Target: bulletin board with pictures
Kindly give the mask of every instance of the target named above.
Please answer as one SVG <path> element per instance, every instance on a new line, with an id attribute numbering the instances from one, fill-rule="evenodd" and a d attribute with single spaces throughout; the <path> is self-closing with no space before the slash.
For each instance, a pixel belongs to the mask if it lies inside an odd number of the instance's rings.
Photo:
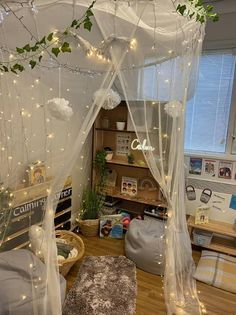
<path id="1" fill-rule="evenodd" d="M 230 181 L 231 184 L 236 184 L 236 162 L 223 160 L 206 158 L 194 157 L 190 157 L 189 160 L 189 175 L 192 176 L 196 177 L 200 177 L 203 179 L 209 179 L 219 181 Z"/>

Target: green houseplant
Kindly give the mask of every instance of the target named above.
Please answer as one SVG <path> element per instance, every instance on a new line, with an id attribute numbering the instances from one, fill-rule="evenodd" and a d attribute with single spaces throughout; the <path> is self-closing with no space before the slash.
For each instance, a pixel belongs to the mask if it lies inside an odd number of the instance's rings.
<path id="1" fill-rule="evenodd" d="M 80 228 L 82 234 L 86 236 L 95 236 L 98 234 L 99 226 L 99 214 L 103 205 L 105 199 L 104 188 L 106 180 L 107 173 L 106 160 L 106 150 L 102 150 L 97 152 L 94 161 L 94 166 L 97 172 L 98 177 L 95 187 L 88 187 L 84 189 L 80 208 L 80 212 L 78 220 Z"/>
<path id="2" fill-rule="evenodd" d="M 95 236 L 98 234 L 99 226 L 99 222 L 98 215 L 102 204 L 100 196 L 97 192 L 95 188 L 88 187 L 84 189 L 81 203 L 79 216 L 78 220 L 81 233 L 85 236 Z"/>

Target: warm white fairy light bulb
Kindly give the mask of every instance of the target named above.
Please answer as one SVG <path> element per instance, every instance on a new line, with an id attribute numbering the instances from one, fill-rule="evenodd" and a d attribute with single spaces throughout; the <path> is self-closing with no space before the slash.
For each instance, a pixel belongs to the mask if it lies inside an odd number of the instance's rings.
<path id="1" fill-rule="evenodd" d="M 130 49 L 135 49 L 137 46 L 137 41 L 134 37 L 130 42 Z"/>
<path id="2" fill-rule="evenodd" d="M 54 138 L 54 134 L 52 133 L 51 133 L 46 136 L 50 139 L 53 139 Z"/>

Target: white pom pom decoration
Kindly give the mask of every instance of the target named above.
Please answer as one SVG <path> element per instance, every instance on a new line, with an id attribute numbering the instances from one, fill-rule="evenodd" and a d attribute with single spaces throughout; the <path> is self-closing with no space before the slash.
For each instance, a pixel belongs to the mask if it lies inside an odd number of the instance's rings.
<path id="1" fill-rule="evenodd" d="M 164 108 L 166 113 L 173 118 L 176 118 L 180 116 L 182 109 L 182 103 L 178 101 L 171 101 L 167 103 L 166 103 Z"/>
<path id="2" fill-rule="evenodd" d="M 120 104 L 121 100 L 121 99 L 118 93 L 111 89 L 98 89 L 94 94 L 94 99 L 97 105 L 100 105 L 103 99 L 103 97 L 104 99 L 104 101 L 102 107 L 103 108 L 106 110 L 111 110 L 113 109 Z M 104 93 L 105 95 L 105 99 L 104 97 Z"/>
<path id="3" fill-rule="evenodd" d="M 48 109 L 51 115 L 52 116 L 57 119 L 63 121 L 69 121 L 72 115 L 73 115 L 73 111 L 71 107 L 69 105 L 69 101 L 68 101 L 63 98 L 53 98 L 47 102 L 48 106 Z"/>

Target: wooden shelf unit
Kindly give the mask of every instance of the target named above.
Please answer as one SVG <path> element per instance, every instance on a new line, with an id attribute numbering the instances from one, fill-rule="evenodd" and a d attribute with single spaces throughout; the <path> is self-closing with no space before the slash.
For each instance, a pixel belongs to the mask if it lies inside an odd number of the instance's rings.
<path id="1" fill-rule="evenodd" d="M 122 176 L 137 178 L 138 183 L 142 178 L 152 178 L 153 182 L 155 182 L 147 165 L 146 166 L 145 158 L 142 151 L 134 150 L 130 150 L 134 157 L 134 164 L 129 164 L 126 156 L 121 156 L 116 154 L 116 138 L 118 133 L 129 133 L 132 142 L 136 137 L 134 130 L 117 130 L 115 122 L 119 120 L 127 121 L 128 117 L 128 110 L 125 102 L 122 102 L 119 106 L 112 110 L 106 111 L 102 108 L 94 124 L 93 135 L 93 158 L 95 158 L 96 152 L 105 148 L 105 147 L 109 147 L 114 151 L 112 160 L 106 162 L 109 168 L 110 169 L 115 170 L 117 174 L 116 186 L 113 192 L 107 195 L 118 198 L 121 200 L 126 201 L 127 205 L 127 212 L 136 212 L 143 215 L 145 207 L 150 206 L 166 206 L 163 200 L 160 200 L 160 193 L 158 183 L 157 186 L 157 190 L 153 191 L 138 191 L 137 196 L 133 197 L 128 195 L 122 194 L 120 189 L 121 185 Z M 108 117 L 110 124 L 109 129 L 102 128 L 101 123 L 103 117 Z M 93 185 L 96 181 L 96 172 L 93 168 Z M 139 210 L 135 210 L 136 206 Z M 134 211 L 131 210 L 133 206 Z"/>
<path id="2" fill-rule="evenodd" d="M 130 164 L 126 161 L 118 159 L 113 159 L 109 161 L 107 161 L 107 164 L 113 164 L 125 166 L 130 167 L 134 167 L 148 169 L 148 166 L 146 165 L 140 165 L 136 163 Z"/>
<path id="3" fill-rule="evenodd" d="M 136 196 L 137 197 L 132 197 L 128 195 L 120 193 L 118 188 L 116 188 L 114 192 L 108 195 L 110 195 L 110 196 L 125 200 L 139 203 L 149 205 L 155 206 L 166 207 L 166 205 L 163 201 L 154 199 L 146 199 Z"/>
<path id="4" fill-rule="evenodd" d="M 218 221 L 210 220 L 210 222 L 206 224 L 195 224 L 195 219 L 193 216 L 189 216 L 187 220 L 188 227 L 192 242 L 193 245 L 199 246 L 193 242 L 192 233 L 194 228 L 205 231 L 212 232 L 213 236 L 210 245 L 206 246 L 201 246 L 202 247 L 227 254 L 231 255 L 236 256 L 236 231 L 234 231 L 233 226 L 232 224 L 227 223 Z"/>

